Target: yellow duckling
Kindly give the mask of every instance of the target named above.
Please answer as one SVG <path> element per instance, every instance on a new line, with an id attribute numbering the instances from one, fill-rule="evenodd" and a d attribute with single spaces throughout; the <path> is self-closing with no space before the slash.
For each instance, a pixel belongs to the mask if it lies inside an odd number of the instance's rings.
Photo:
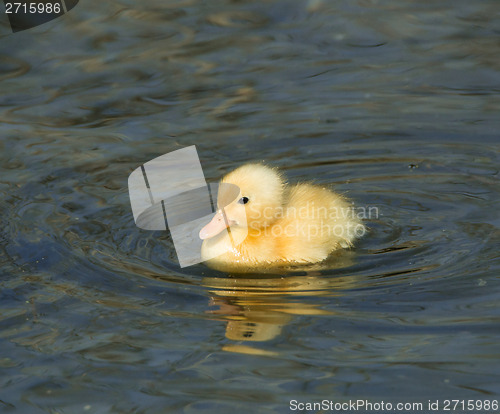
<path id="1" fill-rule="evenodd" d="M 226 187 L 220 186 L 218 196 L 218 210 L 214 217 L 199 233 L 199 237 L 203 240 L 201 254 L 202 258 L 212 268 L 228 271 L 249 271 L 277 265 L 317 263 L 324 260 L 334 250 L 351 246 L 355 238 L 364 234 L 365 228 L 355 214 L 349 202 L 343 197 L 323 187 L 305 183 L 288 186 L 281 175 L 276 169 L 260 164 L 248 164 L 240 167 L 225 176 L 220 182 L 236 185 L 240 191 L 237 197 L 231 196 L 232 200 L 229 204 L 224 203 L 228 198 L 224 193 Z"/>

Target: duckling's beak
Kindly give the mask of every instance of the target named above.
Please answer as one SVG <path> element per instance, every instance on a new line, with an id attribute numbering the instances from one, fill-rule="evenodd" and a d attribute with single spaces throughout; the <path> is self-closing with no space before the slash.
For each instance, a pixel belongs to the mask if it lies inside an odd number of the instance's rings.
<path id="1" fill-rule="evenodd" d="M 221 208 L 209 223 L 200 230 L 199 235 L 200 239 L 204 240 L 215 236 L 234 223 L 234 221 L 228 219 L 227 216 Z"/>

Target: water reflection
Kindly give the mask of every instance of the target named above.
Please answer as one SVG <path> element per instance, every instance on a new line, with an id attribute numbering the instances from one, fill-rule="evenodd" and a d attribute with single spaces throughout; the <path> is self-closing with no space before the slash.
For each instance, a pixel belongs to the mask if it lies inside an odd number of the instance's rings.
<path id="1" fill-rule="evenodd" d="M 333 315 L 332 311 L 322 309 L 320 304 L 316 304 L 311 298 L 323 296 L 341 296 L 345 290 L 351 289 L 356 286 L 357 276 L 340 276 L 333 277 L 325 275 L 325 264 L 310 266 L 307 271 L 295 272 L 300 275 L 290 275 L 284 272 L 280 275 L 255 274 L 248 276 L 237 275 L 228 277 L 206 277 L 202 279 L 201 285 L 207 288 L 210 298 L 208 314 L 215 316 L 226 321 L 225 337 L 233 341 L 244 341 L 261 342 L 273 340 L 280 335 L 285 325 L 289 324 L 296 315 Z M 338 269 L 352 265 L 353 259 L 351 252 L 344 252 L 336 256 L 335 265 Z M 254 352 L 255 348 L 247 346 L 237 346 L 230 344 L 224 349 L 243 353 Z M 330 265 L 327 274 L 334 270 Z"/>

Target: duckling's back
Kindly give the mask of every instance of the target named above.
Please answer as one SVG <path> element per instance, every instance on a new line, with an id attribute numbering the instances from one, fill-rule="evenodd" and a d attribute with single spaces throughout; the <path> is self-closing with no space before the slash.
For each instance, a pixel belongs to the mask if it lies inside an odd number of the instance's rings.
<path id="1" fill-rule="evenodd" d="M 277 241 L 280 256 L 299 262 L 317 262 L 325 259 L 335 249 L 351 246 L 356 236 L 356 232 L 362 230 L 363 226 L 355 216 L 351 207 L 347 200 L 326 188 L 310 184 L 298 184 L 289 188 L 288 201 L 285 212 L 284 217 L 276 222 L 274 226 L 279 226 L 282 231 Z"/>

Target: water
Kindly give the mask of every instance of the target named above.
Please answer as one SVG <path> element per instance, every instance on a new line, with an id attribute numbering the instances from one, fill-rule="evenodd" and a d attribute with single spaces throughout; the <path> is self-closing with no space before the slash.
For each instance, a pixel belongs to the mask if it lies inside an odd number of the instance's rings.
<path id="1" fill-rule="evenodd" d="M 0 45 L 0 207 L 0 296 L 0 407 L 2 412 L 57 413 L 289 413 L 291 400 L 305 402 L 362 400 L 417 402 L 439 401 L 442 410 L 445 399 L 493 400 L 500 398 L 499 174 L 500 78 L 498 2 L 484 2 L 272 1 L 98 2 L 80 2 L 68 15 L 31 30 L 3 36 Z M 229 275 L 197 265 L 180 270 L 168 232 L 146 232 L 135 227 L 128 199 L 127 177 L 134 169 L 155 156 L 196 144 L 207 180 L 214 182 L 235 167 L 249 161 L 263 161 L 282 168 L 291 182 L 306 180 L 333 185 L 361 206 L 376 208 L 379 214 L 365 221 L 370 231 L 352 250 L 339 253 L 320 266 L 299 267 L 265 274 Z"/>

